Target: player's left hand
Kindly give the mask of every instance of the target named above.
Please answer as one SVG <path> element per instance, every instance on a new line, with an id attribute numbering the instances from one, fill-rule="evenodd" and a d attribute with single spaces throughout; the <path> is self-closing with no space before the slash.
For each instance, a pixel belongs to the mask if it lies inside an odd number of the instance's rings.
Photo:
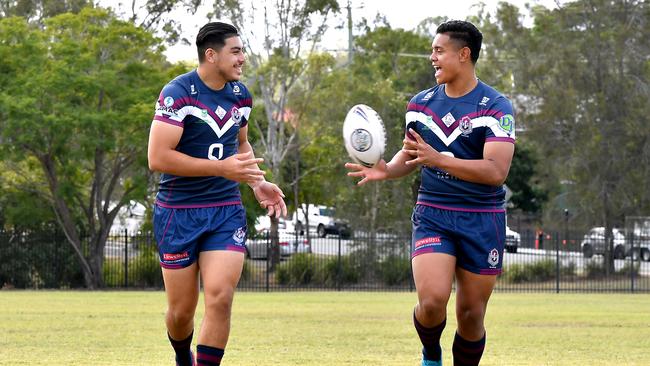
<path id="1" fill-rule="evenodd" d="M 287 208 L 283 199 L 285 196 L 280 188 L 276 185 L 267 181 L 263 181 L 253 187 L 254 194 L 257 200 L 263 208 L 267 209 L 268 216 L 274 216 L 278 218 L 282 216 L 286 218 L 287 212 Z"/>
<path id="2" fill-rule="evenodd" d="M 431 167 L 436 165 L 435 163 L 440 153 L 424 141 L 420 135 L 412 129 L 409 129 L 409 133 L 416 139 L 415 141 L 405 138 L 403 142 L 404 145 L 402 150 L 414 158 L 414 159 L 405 162 L 406 165 L 412 165 L 419 164 Z"/>

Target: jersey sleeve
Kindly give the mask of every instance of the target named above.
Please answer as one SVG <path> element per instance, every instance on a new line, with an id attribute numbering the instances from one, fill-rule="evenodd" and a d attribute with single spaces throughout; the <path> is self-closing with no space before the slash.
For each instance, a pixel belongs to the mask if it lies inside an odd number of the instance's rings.
<path id="1" fill-rule="evenodd" d="M 242 98 L 238 102 L 238 106 L 240 111 L 242 115 L 240 127 L 247 126 L 252 110 L 252 96 L 247 88 L 242 84 L 238 84 L 239 87 L 243 89 Z"/>
<path id="2" fill-rule="evenodd" d="M 162 90 L 156 103 L 155 109 L 154 120 L 182 127 L 184 127 L 184 120 L 188 112 L 188 108 L 182 108 L 190 101 L 187 91 L 180 85 L 172 82 L 166 85 Z"/>
<path id="3" fill-rule="evenodd" d="M 489 119 L 486 125 L 485 134 L 485 141 L 488 142 L 495 141 L 510 142 L 515 143 L 515 120 L 514 113 L 511 102 L 504 97 L 496 99 L 494 103 L 491 107 L 488 115 Z"/>
<path id="4" fill-rule="evenodd" d="M 421 109 L 416 102 L 418 94 L 417 96 L 412 97 L 407 106 L 405 117 L 405 137 L 411 140 L 415 141 L 415 137 L 409 133 L 409 129 L 413 130 L 417 133 L 421 135 L 421 132 L 419 131 L 417 122 L 418 120 L 418 116 L 421 111 Z"/>

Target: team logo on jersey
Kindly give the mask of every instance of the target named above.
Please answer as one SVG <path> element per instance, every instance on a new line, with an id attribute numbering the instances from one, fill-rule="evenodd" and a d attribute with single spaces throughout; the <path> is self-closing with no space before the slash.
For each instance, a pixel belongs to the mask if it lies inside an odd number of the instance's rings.
<path id="1" fill-rule="evenodd" d="M 435 91 L 432 91 L 428 93 L 422 98 L 422 101 L 427 101 L 433 96 L 434 92 Z"/>
<path id="2" fill-rule="evenodd" d="M 497 249 L 495 248 L 493 248 L 489 253 L 487 261 L 490 266 L 495 267 L 499 262 L 499 253 Z"/>
<path id="3" fill-rule="evenodd" d="M 238 108 L 237 107 L 233 107 L 231 111 L 232 118 L 237 126 L 238 124 L 239 126 L 242 116 L 242 115 Z"/>
<path id="4" fill-rule="evenodd" d="M 435 124 L 432 117 L 431 116 L 427 116 L 424 122 L 422 122 L 424 125 L 424 129 L 432 130 L 433 131 L 435 127 Z"/>
<path id="5" fill-rule="evenodd" d="M 357 151 L 362 152 L 367 151 L 371 147 L 372 143 L 372 137 L 368 131 L 364 129 L 357 129 L 353 131 L 351 137 L 350 142 L 353 148 Z"/>
<path id="6" fill-rule="evenodd" d="M 243 243 L 244 240 L 246 235 L 246 229 L 243 227 L 239 227 L 233 235 L 233 239 L 234 239 L 236 243 L 240 244 Z"/>
<path id="7" fill-rule="evenodd" d="M 233 91 L 235 94 L 239 94 L 241 93 L 241 89 L 240 89 L 239 85 L 234 85 L 233 87 Z"/>
<path id="8" fill-rule="evenodd" d="M 201 112 L 201 118 L 205 119 L 206 118 L 208 117 L 208 111 L 206 109 L 202 109 Z"/>
<path id="9" fill-rule="evenodd" d="M 486 106 L 488 101 L 491 99 L 487 97 L 483 97 L 480 103 L 478 104 L 481 106 Z"/>
<path id="10" fill-rule="evenodd" d="M 514 121 L 515 123 L 514 117 L 510 114 L 504 114 L 499 120 L 499 124 L 498 124 L 501 129 L 509 134 L 513 132 L 514 128 Z"/>
<path id="11" fill-rule="evenodd" d="M 442 119 L 443 123 L 448 127 L 449 127 L 456 121 L 453 115 L 449 111 Z"/>
<path id="12" fill-rule="evenodd" d="M 195 85 L 193 84 L 190 85 L 191 93 L 192 95 L 197 94 L 197 93 L 195 89 Z"/>
<path id="13" fill-rule="evenodd" d="M 167 107 L 172 107 L 174 103 L 174 99 L 170 96 L 164 98 L 164 105 Z"/>
<path id="14" fill-rule="evenodd" d="M 215 112 L 220 119 L 223 119 L 226 114 L 227 113 L 225 109 L 220 106 L 219 105 L 215 111 Z"/>
<path id="15" fill-rule="evenodd" d="M 459 123 L 459 128 L 463 136 L 467 136 L 471 133 L 473 129 L 471 119 L 467 116 L 463 116 Z"/>

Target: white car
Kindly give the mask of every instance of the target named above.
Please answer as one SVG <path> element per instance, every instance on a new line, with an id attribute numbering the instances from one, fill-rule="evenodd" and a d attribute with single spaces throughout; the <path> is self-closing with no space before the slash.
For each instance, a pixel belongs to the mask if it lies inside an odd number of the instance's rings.
<path id="1" fill-rule="evenodd" d="M 351 231 L 348 224 L 344 220 L 336 219 L 334 208 L 321 205 L 311 205 L 307 206 L 303 204 L 293 215 L 292 221 L 300 234 L 304 233 L 307 220 L 309 223 L 309 230 L 315 230 L 319 237 L 324 237 L 328 234 L 333 234 L 340 235 L 344 238 L 349 238 L 351 235 Z M 305 211 L 307 211 L 307 217 L 305 217 Z"/>
<path id="2" fill-rule="evenodd" d="M 510 253 L 516 253 L 521 242 L 521 238 L 520 234 L 512 230 L 507 226 L 506 225 L 506 229 L 505 236 L 506 236 L 505 243 L 505 250 Z"/>
<path id="3" fill-rule="evenodd" d="M 605 240 L 605 227 L 593 227 L 583 237 L 581 244 L 582 251 L 585 258 L 591 258 L 594 254 L 604 255 L 607 247 Z M 624 259 L 628 253 L 626 246 L 626 240 L 622 230 L 616 228 L 612 228 L 613 246 L 613 255 L 615 259 Z"/>
<path id="4" fill-rule="evenodd" d="M 287 257 L 297 253 L 312 253 L 311 246 L 306 237 L 297 237 L 295 232 L 287 232 L 286 230 L 278 229 L 278 243 L 281 257 Z M 267 259 L 270 249 L 271 240 L 268 231 L 264 231 L 254 239 L 248 239 L 246 242 L 247 252 L 247 256 L 252 259 Z"/>

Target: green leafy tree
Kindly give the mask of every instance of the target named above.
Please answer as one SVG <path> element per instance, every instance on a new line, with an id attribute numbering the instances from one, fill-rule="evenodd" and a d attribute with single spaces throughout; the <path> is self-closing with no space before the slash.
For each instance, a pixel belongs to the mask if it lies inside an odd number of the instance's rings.
<path id="1" fill-rule="evenodd" d="M 13 17 L 0 20 L 0 33 L 4 35 L 0 45 L 0 121 L 1 157 L 17 166 L 26 159 L 41 171 L 36 175 L 20 175 L 29 187 L 51 206 L 58 223 L 78 257 L 88 289 L 102 287 L 103 250 L 113 221 L 120 207 L 132 200 L 146 197 L 151 176 L 146 166 L 145 142 L 152 113 L 152 103 L 167 77 L 161 64 L 162 56 L 154 47 L 159 43 L 151 34 L 127 22 L 117 20 L 105 10 L 86 8 L 78 14 L 63 14 L 46 20 L 44 29 L 30 26 L 24 18 Z"/>
<path id="2" fill-rule="evenodd" d="M 293 89 L 308 67 L 307 60 L 314 51 L 326 29 L 328 16 L 340 9 L 336 0 L 308 0 L 288 2 L 281 1 L 274 4 L 225 0 L 215 0 L 214 5 L 214 12 L 211 16 L 228 19 L 239 29 L 247 51 L 248 61 L 252 68 L 253 87 L 260 92 L 255 96 L 263 102 L 264 118 L 251 119 L 251 128 L 259 130 L 258 152 L 263 156 L 273 178 L 280 186 L 284 187 L 282 174 L 283 166 L 293 148 L 298 130 L 288 123 L 290 119 L 288 107 L 290 103 L 289 98 Z M 272 268 L 279 262 L 279 248 L 277 244 L 277 220 L 272 218 L 271 234 Z M 256 35 L 256 29 L 263 29 L 264 34 Z"/>
<path id="3" fill-rule="evenodd" d="M 511 78 L 516 94 L 525 96 L 526 113 L 519 120 L 526 129 L 526 134 L 544 157 L 540 163 L 542 172 L 551 177 L 549 186 L 559 186 L 558 182 L 569 182 L 568 198 L 576 208 L 574 215 L 589 223 L 596 222 L 605 227 L 609 245 L 607 270 L 613 274 L 613 252 L 610 228 L 623 222 L 624 216 L 641 214 L 650 208 L 650 196 L 647 184 L 650 170 L 644 169 L 650 162 L 650 151 L 647 143 L 650 133 L 648 100 L 650 95 L 648 64 L 650 56 L 650 6 L 647 1 L 630 1 L 580 0 L 565 4 L 554 11 L 537 6 L 530 9 L 535 20 L 532 28 L 523 27 L 518 9 L 510 5 L 502 4 L 494 18 L 485 17 L 483 25 L 494 41 L 494 50 L 508 50 L 497 57 L 512 71 Z"/>

